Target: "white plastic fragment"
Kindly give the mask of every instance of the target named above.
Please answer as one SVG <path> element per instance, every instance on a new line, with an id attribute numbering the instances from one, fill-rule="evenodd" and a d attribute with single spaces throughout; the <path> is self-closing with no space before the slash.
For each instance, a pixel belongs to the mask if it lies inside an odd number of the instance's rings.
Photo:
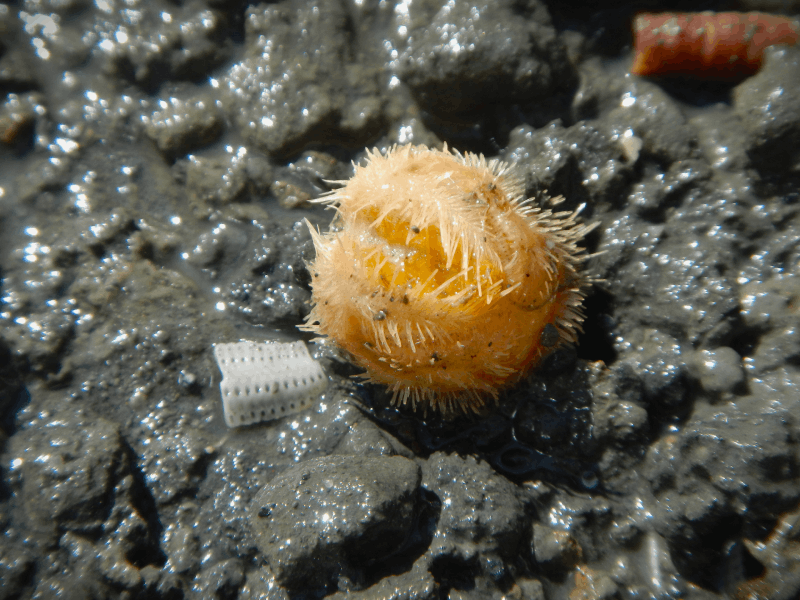
<path id="1" fill-rule="evenodd" d="M 241 341 L 241 342 L 213 344 L 214 355 L 223 377 L 220 386 L 225 421 L 230 428 L 278 418 L 297 413 L 311 406 L 313 400 L 326 386 L 328 381 L 319 363 L 312 359 L 304 342 L 300 341 L 291 343 Z"/>

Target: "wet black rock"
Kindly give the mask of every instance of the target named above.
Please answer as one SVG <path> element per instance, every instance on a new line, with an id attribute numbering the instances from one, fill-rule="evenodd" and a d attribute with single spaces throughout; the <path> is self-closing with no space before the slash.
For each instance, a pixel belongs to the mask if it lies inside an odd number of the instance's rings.
<path id="1" fill-rule="evenodd" d="M 600 267 L 602 276 L 614 281 L 614 287 L 619 291 L 618 305 L 625 305 L 635 297 L 638 307 L 635 317 L 636 325 L 629 319 L 619 324 L 618 333 L 625 341 L 621 348 L 641 342 L 628 338 L 626 331 L 642 326 L 664 332 L 677 340 L 687 339 L 693 343 L 705 340 L 716 345 L 730 340 L 735 333 L 738 314 L 737 282 L 725 263 L 733 260 L 734 243 L 724 235 L 703 236 L 707 228 L 688 236 L 685 230 L 699 227 L 689 208 L 674 215 L 664 224 L 649 226 L 641 222 L 634 222 L 626 215 L 620 216 L 602 230 L 599 250 L 606 252 L 594 264 Z M 683 220 L 685 236 L 677 235 Z"/>
<path id="2" fill-rule="evenodd" d="M 754 375 L 777 369 L 787 363 L 796 364 L 800 361 L 800 332 L 797 327 L 798 309 L 798 299 L 800 299 L 800 280 L 796 275 L 774 277 L 762 282 L 752 282 L 742 287 L 742 317 L 745 324 L 757 333 L 752 354 L 746 358 L 745 364 Z"/>
<path id="3" fill-rule="evenodd" d="M 581 362 L 575 369 L 571 369 L 557 377 L 547 378 L 534 378 L 525 389 L 527 397 L 520 405 L 514 418 L 515 432 L 518 440 L 547 455 L 567 456 L 577 458 L 592 456 L 596 443 L 593 435 L 591 414 L 592 396 L 590 385 L 587 379 L 590 368 Z"/>
<path id="4" fill-rule="evenodd" d="M 383 104 L 376 92 L 376 79 L 367 68 L 348 63 L 354 51 L 351 45 L 345 11 L 336 3 L 299 2 L 296 9 L 283 5 L 261 5 L 249 8 L 245 20 L 245 58 L 231 67 L 220 83 L 229 100 L 232 120 L 237 124 L 242 135 L 273 155 L 288 156 L 310 142 L 332 141 L 338 134 L 354 142 L 358 139 L 367 140 L 383 119 Z"/>
<path id="5" fill-rule="evenodd" d="M 580 547 L 568 532 L 551 528 L 534 522 L 532 538 L 532 552 L 537 562 L 545 568 L 557 571 L 571 569 L 582 559 L 582 551 Z"/>
<path id="6" fill-rule="evenodd" d="M 24 507 L 29 519 L 29 527 L 36 530 L 44 528 L 47 533 L 54 534 L 67 530 L 85 534 L 97 534 L 111 514 L 115 487 L 130 471 L 118 425 L 105 419 L 91 421 L 72 419 L 68 421 L 55 422 L 48 428 L 29 433 L 23 445 L 20 438 L 15 438 L 10 448 L 19 476 Z"/>
<path id="7" fill-rule="evenodd" d="M 214 450 L 208 436 L 197 430 L 182 428 L 180 430 L 153 437 L 144 445 L 140 461 L 140 467 L 145 477 L 146 483 L 157 503 L 162 504 L 174 501 L 180 496 L 194 493 L 205 474 L 205 469 Z"/>
<path id="8" fill-rule="evenodd" d="M 411 531 L 420 482 L 420 469 L 413 461 L 400 457 L 377 457 L 331 456 L 306 461 L 283 472 L 258 493 L 252 507 L 251 521 L 258 545 L 269 563 L 278 583 L 291 588 L 325 587 L 334 583 L 340 575 L 356 577 L 358 570 L 399 550 Z"/>
<path id="9" fill-rule="evenodd" d="M 520 490 L 509 480 L 495 472 L 488 463 L 476 460 L 473 456 L 463 457 L 436 452 L 425 462 L 422 485 L 437 497 L 442 507 L 432 542 L 428 550 L 429 557 L 454 557 L 467 562 L 475 560 L 488 572 L 495 558 L 515 556 L 520 550 L 528 517 L 525 512 Z"/>
<path id="10" fill-rule="evenodd" d="M 673 162 L 666 172 L 654 174 L 651 179 L 635 185 L 628 198 L 628 203 L 644 218 L 655 222 L 663 221 L 665 214 L 669 207 L 680 203 L 682 196 L 703 181 L 711 177 L 710 170 L 704 162 L 694 159 L 687 159 Z"/>
<path id="11" fill-rule="evenodd" d="M 600 362 L 591 365 L 590 377 L 592 396 L 592 416 L 593 434 L 601 445 L 610 443 L 629 446 L 634 443 L 646 439 L 649 431 L 649 419 L 643 394 L 643 382 L 628 364 L 618 364 L 611 370 L 604 368 Z"/>
<path id="12" fill-rule="evenodd" d="M 20 551 L 21 547 L 15 547 L 7 543 L 0 550 L 0 579 L 4 583 L 0 593 L 0 597 L 4 600 L 19 597 L 29 585 L 35 571 L 35 559 L 28 554 Z"/>
<path id="13" fill-rule="evenodd" d="M 706 580 L 703 570 L 718 561 L 725 540 L 759 530 L 766 505 L 792 507 L 800 498 L 800 488 L 796 485 L 800 474 L 800 455 L 795 444 L 785 444 L 794 434 L 796 400 L 774 405 L 774 410 L 766 412 L 756 409 L 760 401 L 755 397 L 738 398 L 735 405 L 711 405 L 698 403 L 691 419 L 682 430 L 667 434 L 650 449 L 645 466 L 646 478 L 653 482 L 653 491 L 658 499 L 656 519 L 657 530 L 671 542 L 685 562 L 683 568 L 696 578 Z"/>
<path id="14" fill-rule="evenodd" d="M 473 4 L 432 2 L 411 5 L 401 27 L 408 37 L 408 47 L 399 57 L 400 76 L 411 88 L 422 106 L 436 113 L 457 113 L 473 110 L 484 104 L 498 102 L 507 103 L 528 101 L 542 98 L 560 88 L 568 87 L 574 80 L 563 43 L 552 26 L 545 4 L 534 0 L 516 3 L 504 0 L 499 2 Z"/>
<path id="15" fill-rule="evenodd" d="M 741 356 L 730 347 L 720 347 L 713 350 L 702 350 L 698 352 L 690 365 L 704 390 L 713 395 L 731 393 L 744 383 L 745 379 Z"/>
<path id="16" fill-rule="evenodd" d="M 604 201 L 618 203 L 624 186 L 632 172 L 632 164 L 624 156 L 623 147 L 618 143 L 619 135 L 614 139 L 600 130 L 590 122 L 580 122 L 570 127 L 564 127 L 560 121 L 555 121 L 535 131 L 531 126 L 522 126 L 512 131 L 505 154 L 506 159 L 517 167 L 525 178 L 527 195 L 538 197 L 543 194 L 552 197 L 562 195 L 567 201 L 567 207 L 573 209 L 582 203 Z"/>
<path id="17" fill-rule="evenodd" d="M 678 340 L 666 334 L 653 332 L 644 339 L 638 349 L 635 362 L 632 366 L 643 382 L 644 399 L 648 402 L 653 410 L 658 411 L 668 410 L 674 411 L 680 408 L 686 396 L 688 387 L 686 362 L 683 356 L 684 351 Z"/>
<path id="18" fill-rule="evenodd" d="M 210 598 L 235 598 L 239 589 L 245 581 L 244 566 L 241 560 L 235 559 L 228 559 L 215 564 L 209 569 L 205 570 L 192 587 L 201 597 Z"/>
<path id="19" fill-rule="evenodd" d="M 268 228 L 248 245 L 250 249 L 245 259 L 241 260 L 240 255 L 232 254 L 229 258 L 236 259 L 234 268 L 237 276 L 233 278 L 228 291 L 229 306 L 240 312 L 248 321 L 255 323 L 279 322 L 284 321 L 300 322 L 310 309 L 310 290 L 297 279 L 297 269 L 305 270 L 305 265 L 297 260 L 307 247 L 310 237 L 306 223 L 297 221 L 290 229 Z"/>
<path id="20" fill-rule="evenodd" d="M 607 115 L 607 123 L 611 130 L 621 133 L 629 129 L 643 141 L 642 152 L 665 165 L 692 157 L 696 151 L 697 141 L 695 132 L 689 125 L 678 103 L 663 90 L 653 83 L 629 75 L 624 78 L 624 84 L 616 91 L 621 104 Z"/>
<path id="21" fill-rule="evenodd" d="M 747 153 L 758 167 L 769 172 L 800 169 L 800 153 L 797 142 L 800 137 L 800 50 L 795 48 L 777 47 L 766 50 L 762 69 L 757 74 L 741 83 L 736 89 L 734 95 L 734 107 L 742 119 L 748 134 Z"/>
<path id="22" fill-rule="evenodd" d="M 124 12 L 98 10 L 85 22 L 75 24 L 95 31 L 98 43 L 95 52 L 104 61 L 107 72 L 122 78 L 128 78 L 146 87 L 155 87 L 166 79 L 182 79 L 197 80 L 207 74 L 209 69 L 219 64 L 228 55 L 228 47 L 223 41 L 229 21 L 225 13 L 208 7 L 198 1 L 175 7 L 170 11 L 161 11 L 155 6 L 142 5 L 134 14 L 127 17 Z"/>
<path id="23" fill-rule="evenodd" d="M 161 598 L 357 598 L 361 600 L 680 598 L 700 600 L 753 596 L 792 600 L 798 591 L 797 507 L 800 500 L 800 339 L 798 335 L 800 196 L 797 191 L 797 50 L 772 49 L 760 73 L 736 85 L 646 79 L 628 75 L 630 6 L 530 0 L 345 2 L 210 0 L 23 0 L 0 4 L 0 299 L 0 448 L 0 597 Z M 311 346 L 332 381 L 307 412 L 235 430 L 224 425 L 211 344 L 241 340 L 295 340 L 311 296 L 306 262 L 314 257 L 308 226 L 327 228 L 332 213 L 309 201 L 351 175 L 366 145 L 425 143 L 438 148 L 444 142 L 461 151 L 474 149 L 513 164 L 534 201 L 564 194 L 555 211 L 584 207 L 579 219 L 600 224 L 585 240 L 590 287 L 580 348 L 561 347 L 482 417 L 440 424 L 389 404 L 381 388 L 352 381 L 356 369 L 329 345 Z M 749 0 L 742 6 L 796 12 L 797 1 Z M 261 503 L 262 518 L 253 513 L 255 495 L 269 491 L 283 504 Z M 280 543 L 292 539 L 291 551 L 275 551 L 269 529 Z"/>
<path id="24" fill-rule="evenodd" d="M 217 139 L 222 132 L 223 125 L 222 116 L 212 96 L 185 86 L 164 89 L 161 97 L 155 100 L 153 112 L 144 121 L 146 135 L 153 140 L 160 151 L 170 158 L 174 158 L 206 145 Z"/>

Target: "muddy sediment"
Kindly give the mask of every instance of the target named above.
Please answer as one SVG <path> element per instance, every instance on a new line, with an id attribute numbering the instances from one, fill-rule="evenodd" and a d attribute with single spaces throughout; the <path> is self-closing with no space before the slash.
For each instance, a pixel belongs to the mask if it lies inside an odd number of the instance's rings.
<path id="1" fill-rule="evenodd" d="M 628 74 L 630 9 L 527 2 L 284 2 L 264 3 L 25 0 L 0 7 L 0 519 L 0 598 L 513 598 L 542 600 L 751 597 L 790 599 L 800 594 L 800 138 L 800 48 L 768 50 L 761 72 L 741 82 L 642 79 Z M 355 369 L 327 345 L 309 345 L 332 381 L 304 413 L 240 429 L 226 428 L 211 344 L 241 340 L 296 341 L 312 295 L 306 264 L 314 251 L 305 221 L 326 230 L 333 213 L 308 202 L 351 173 L 367 147 L 443 143 L 512 163 L 534 199 L 564 195 L 562 207 L 600 225 L 589 235 L 587 319 L 577 347 L 560 348 L 483 417 L 446 422 L 391 408 L 384 390 L 352 380 Z M 800 13 L 797 2 L 742 2 L 738 8 Z"/>

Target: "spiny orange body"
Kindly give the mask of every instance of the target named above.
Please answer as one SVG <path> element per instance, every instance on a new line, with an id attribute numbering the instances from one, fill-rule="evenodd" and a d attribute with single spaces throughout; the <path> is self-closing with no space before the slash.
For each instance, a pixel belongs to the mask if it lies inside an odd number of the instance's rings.
<path id="1" fill-rule="evenodd" d="M 488 397 L 497 397 L 498 389 L 519 379 L 560 342 L 574 342 L 582 319 L 580 307 L 585 280 L 577 269 L 582 259 L 576 243 L 592 227 L 578 224 L 573 212 L 552 213 L 525 202 L 522 186 L 504 164 L 471 154 L 460 154 L 407 145 L 393 149 L 384 156 L 373 150 L 365 167 L 356 167 L 355 176 L 322 200 L 338 208 L 331 231 L 322 235 L 311 229 L 317 255 L 311 265 L 314 306 L 303 329 L 328 336 L 366 370 L 366 379 L 387 385 L 394 393 L 394 402 L 438 410 L 446 416 L 480 409 Z"/>

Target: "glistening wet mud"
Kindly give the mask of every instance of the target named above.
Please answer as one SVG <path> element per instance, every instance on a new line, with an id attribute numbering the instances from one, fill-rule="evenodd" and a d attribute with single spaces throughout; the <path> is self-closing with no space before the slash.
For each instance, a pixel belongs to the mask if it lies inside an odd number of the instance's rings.
<path id="1" fill-rule="evenodd" d="M 800 391 L 800 50 L 775 47 L 757 75 L 735 84 L 630 77 L 629 24 L 636 8 L 538 2 L 285 2 L 23 0 L 0 6 L 0 295 L 0 598 L 471 598 L 588 599 L 797 597 L 800 592 Z M 583 219 L 600 223 L 586 240 L 594 286 L 586 300 L 587 321 L 578 348 L 561 348 L 482 418 L 442 422 L 392 408 L 385 390 L 353 381 L 354 369 L 328 346 L 310 346 L 332 380 L 328 390 L 302 415 L 230 431 L 224 424 L 213 342 L 303 339 L 296 328 L 311 307 L 307 261 L 314 252 L 304 219 L 325 230 L 332 214 L 307 201 L 330 188 L 328 181 L 349 177 L 365 146 L 442 143 L 511 162 L 534 197 L 565 195 L 565 210 L 584 204 Z M 750 1 L 739 8 L 800 12 L 800 4 Z"/>

